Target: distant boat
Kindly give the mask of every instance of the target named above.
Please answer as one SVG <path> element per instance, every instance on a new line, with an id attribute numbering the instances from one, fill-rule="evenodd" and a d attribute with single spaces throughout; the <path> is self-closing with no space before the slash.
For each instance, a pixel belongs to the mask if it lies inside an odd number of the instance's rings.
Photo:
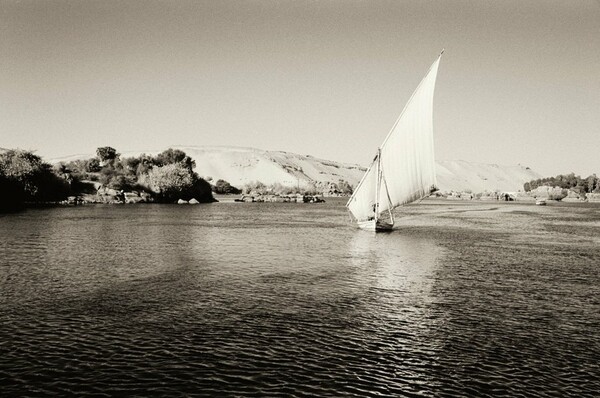
<path id="1" fill-rule="evenodd" d="M 375 232 L 392 230 L 394 223 L 393 211 L 396 207 L 416 201 L 428 196 L 437 188 L 433 142 L 433 97 L 438 68 L 443 50 L 414 92 L 391 130 L 377 151 L 375 158 L 357 186 L 346 205 L 360 228 Z"/>
<path id="2" fill-rule="evenodd" d="M 547 203 L 545 199 L 537 199 L 535 204 L 538 205 L 546 205 Z"/>

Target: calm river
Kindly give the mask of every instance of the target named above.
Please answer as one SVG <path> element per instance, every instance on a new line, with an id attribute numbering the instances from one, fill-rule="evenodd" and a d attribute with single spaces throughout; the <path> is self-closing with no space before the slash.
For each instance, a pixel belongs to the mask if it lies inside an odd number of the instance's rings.
<path id="1" fill-rule="evenodd" d="M 0 215 L 0 396 L 78 395 L 103 396 L 336 396 L 340 397 L 399 396 L 594 396 L 600 389 L 600 205 L 551 205 L 544 207 L 523 204 L 440 202 L 425 202 L 399 211 L 398 229 L 386 235 L 359 231 L 349 224 L 342 200 L 318 204 L 105 205 L 32 209 L 18 214 Z"/>

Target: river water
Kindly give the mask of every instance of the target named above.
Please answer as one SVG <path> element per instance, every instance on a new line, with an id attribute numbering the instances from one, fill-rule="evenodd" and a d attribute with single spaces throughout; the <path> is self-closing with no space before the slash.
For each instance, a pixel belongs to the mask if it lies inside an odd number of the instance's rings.
<path id="1" fill-rule="evenodd" d="M 349 222 L 342 201 L 331 200 L 323 204 L 310 204 L 104 205 L 36 209 L 0 216 L 0 391 L 3 396 L 82 395 L 99 396 L 131 395 L 146 396 L 449 396 L 595 396 L 600 389 L 600 205 L 551 205 L 544 207 L 493 202 L 425 202 L 399 210 L 398 229 L 386 235 L 356 230 Z"/>

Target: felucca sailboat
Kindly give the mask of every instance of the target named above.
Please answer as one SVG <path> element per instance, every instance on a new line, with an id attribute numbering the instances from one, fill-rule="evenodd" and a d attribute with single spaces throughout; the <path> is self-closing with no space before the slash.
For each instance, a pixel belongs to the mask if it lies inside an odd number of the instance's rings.
<path id="1" fill-rule="evenodd" d="M 419 200 L 431 194 L 436 188 L 436 179 L 433 140 L 433 94 L 442 51 L 414 92 L 396 122 L 379 148 L 373 161 L 354 191 L 346 206 L 354 217 L 360 228 L 376 232 L 391 230 L 394 224 L 393 210 L 399 206 Z"/>

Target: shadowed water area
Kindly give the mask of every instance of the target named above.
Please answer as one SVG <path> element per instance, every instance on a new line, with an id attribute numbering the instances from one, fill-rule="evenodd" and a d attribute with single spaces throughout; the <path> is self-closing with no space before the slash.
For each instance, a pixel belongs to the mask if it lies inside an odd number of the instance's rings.
<path id="1" fill-rule="evenodd" d="M 386 235 L 359 231 L 349 223 L 342 201 L 331 200 L 324 204 L 248 204 L 91 206 L 39 209 L 0 216 L 0 390 L 4 396 L 76 395 L 263 396 L 508 396 L 594 396 L 600 389 L 600 206 L 506 204 L 495 202 L 425 202 L 399 210 L 398 229 Z"/>

